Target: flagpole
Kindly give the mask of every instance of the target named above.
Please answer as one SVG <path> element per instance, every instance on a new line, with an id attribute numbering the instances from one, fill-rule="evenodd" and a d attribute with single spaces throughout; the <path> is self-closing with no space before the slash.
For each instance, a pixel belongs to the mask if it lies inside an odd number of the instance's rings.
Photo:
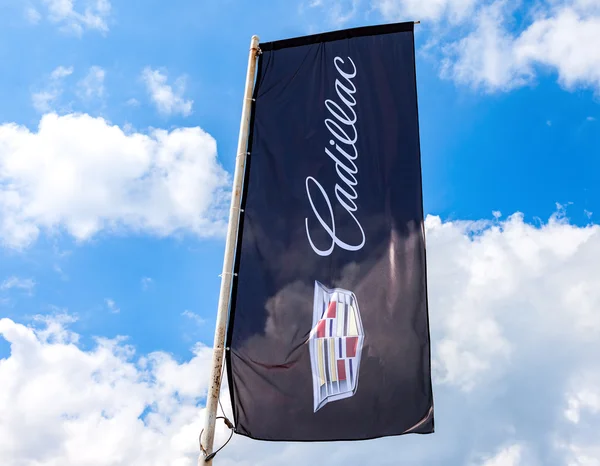
<path id="1" fill-rule="evenodd" d="M 198 465 L 212 465 L 212 458 L 205 462 L 205 456 L 210 455 L 213 451 L 216 417 L 222 378 L 225 338 L 233 273 L 233 265 L 239 221 L 241 196 L 247 151 L 253 90 L 259 47 L 259 37 L 254 35 L 251 39 L 239 135 L 228 226 L 225 249 L 217 314 L 212 363 L 206 406 L 205 424 L 201 440 L 201 446 L 204 450 L 198 458 Z"/>

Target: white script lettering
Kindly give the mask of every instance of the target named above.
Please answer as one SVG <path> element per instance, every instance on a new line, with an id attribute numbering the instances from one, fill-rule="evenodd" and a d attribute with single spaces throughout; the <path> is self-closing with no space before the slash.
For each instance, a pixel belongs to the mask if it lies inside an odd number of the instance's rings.
<path id="1" fill-rule="evenodd" d="M 320 256 L 329 256 L 336 245 L 348 251 L 358 251 L 365 245 L 365 236 L 364 231 L 355 214 L 358 209 L 356 202 L 358 195 L 356 188 L 358 184 L 357 178 L 358 168 L 354 162 L 358 157 L 358 152 L 356 146 L 358 135 L 355 125 L 357 121 L 357 115 L 353 108 L 357 102 L 354 96 L 356 88 L 352 80 L 357 74 L 356 66 L 349 56 L 348 59 L 352 65 L 353 70 L 349 72 L 342 70 L 339 64 L 345 65 L 344 60 L 339 57 L 335 57 L 334 64 L 341 78 L 336 79 L 334 86 L 339 99 L 345 107 L 330 99 L 325 100 L 325 106 L 333 118 L 327 118 L 324 122 L 332 138 L 328 141 L 331 148 L 325 147 L 325 153 L 335 164 L 336 172 L 343 184 L 335 184 L 334 190 L 337 201 L 356 224 L 362 238 L 359 244 L 348 244 L 336 236 L 336 227 L 333 207 L 327 193 L 321 184 L 312 176 L 307 177 L 305 183 L 307 196 L 313 212 L 317 220 L 331 239 L 331 245 L 325 249 L 319 249 L 314 243 L 309 232 L 309 219 L 305 219 L 306 234 L 313 250 Z M 314 191 L 311 195 L 311 187 L 316 186 L 328 208 L 326 220 L 318 211 L 313 200 Z"/>

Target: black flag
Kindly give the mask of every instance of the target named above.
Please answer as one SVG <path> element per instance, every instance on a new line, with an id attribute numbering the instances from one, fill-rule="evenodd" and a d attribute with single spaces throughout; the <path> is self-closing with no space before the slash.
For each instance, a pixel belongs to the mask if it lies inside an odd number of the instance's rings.
<path id="1" fill-rule="evenodd" d="M 339 31 L 261 44 L 250 127 L 250 135 L 229 322 L 226 358 L 236 433 L 257 439 L 296 441 L 355 440 L 410 433 L 431 433 L 434 429 L 426 277 L 426 269 L 413 22 Z"/>

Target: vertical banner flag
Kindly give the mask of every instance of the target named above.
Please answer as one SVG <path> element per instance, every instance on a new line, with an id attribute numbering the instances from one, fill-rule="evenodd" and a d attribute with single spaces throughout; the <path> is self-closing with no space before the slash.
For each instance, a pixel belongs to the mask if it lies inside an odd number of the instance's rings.
<path id="1" fill-rule="evenodd" d="M 411 433 L 431 434 L 434 429 L 419 136 L 413 22 L 345 30 L 261 44 L 251 121 L 243 199 L 227 339 L 226 360 L 236 433 L 256 439 L 278 441 L 317 441 L 356 440 Z"/>

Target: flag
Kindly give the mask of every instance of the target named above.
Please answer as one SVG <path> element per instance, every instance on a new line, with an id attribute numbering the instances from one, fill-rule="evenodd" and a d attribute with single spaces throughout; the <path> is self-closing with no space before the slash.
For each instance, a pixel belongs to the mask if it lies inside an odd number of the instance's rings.
<path id="1" fill-rule="evenodd" d="M 226 365 L 236 433 L 256 439 L 276 441 L 316 441 L 357 440 L 412 433 L 428 434 L 434 431 L 423 207 L 413 22 L 344 30 L 260 44 L 257 74 L 254 89 L 226 345 Z"/>

